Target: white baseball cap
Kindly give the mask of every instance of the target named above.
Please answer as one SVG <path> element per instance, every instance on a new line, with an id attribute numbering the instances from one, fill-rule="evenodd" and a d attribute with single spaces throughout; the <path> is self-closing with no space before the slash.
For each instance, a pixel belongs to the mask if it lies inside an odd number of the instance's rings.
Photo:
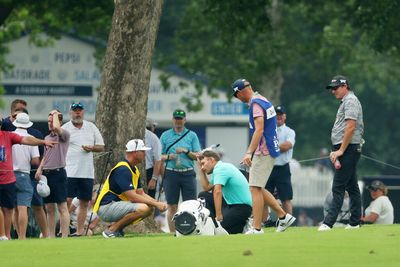
<path id="1" fill-rule="evenodd" d="M 50 194 L 50 189 L 48 185 L 47 184 L 47 177 L 43 175 L 41 175 L 40 179 L 37 185 L 36 189 L 39 195 L 44 198 L 49 196 Z"/>
<path id="2" fill-rule="evenodd" d="M 126 152 L 142 151 L 146 151 L 151 149 L 150 147 L 146 147 L 143 141 L 144 140 L 138 139 L 131 139 L 126 145 Z"/>

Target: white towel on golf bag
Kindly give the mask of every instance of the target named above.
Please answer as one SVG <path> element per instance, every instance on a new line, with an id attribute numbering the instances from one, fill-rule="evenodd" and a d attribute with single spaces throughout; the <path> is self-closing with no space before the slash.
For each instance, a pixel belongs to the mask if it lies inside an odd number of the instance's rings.
<path id="1" fill-rule="evenodd" d="M 229 233 L 218 223 L 218 227 L 215 227 L 211 217 L 209 217 L 210 211 L 205 207 L 205 203 L 204 199 L 200 199 L 194 200 L 190 200 L 182 202 L 178 207 L 178 209 L 172 220 L 175 222 L 176 236 L 179 237 L 185 235 L 226 235 Z"/>

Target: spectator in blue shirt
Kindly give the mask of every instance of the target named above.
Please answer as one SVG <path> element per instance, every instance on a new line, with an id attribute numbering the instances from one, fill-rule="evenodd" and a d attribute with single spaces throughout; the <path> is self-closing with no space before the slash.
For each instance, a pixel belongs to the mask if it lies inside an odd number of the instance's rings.
<path id="1" fill-rule="evenodd" d="M 185 127 L 186 119 L 186 112 L 180 109 L 178 109 L 173 112 L 173 128 L 166 131 L 162 134 L 160 139 L 162 146 L 162 158 L 165 163 L 165 171 L 163 185 L 168 207 L 168 212 L 167 217 L 170 229 L 171 232 L 175 232 L 175 226 L 172 222 L 172 217 L 177 211 L 177 206 L 180 194 L 182 194 L 182 201 L 196 199 L 197 193 L 196 175 L 194 169 L 194 160 L 196 160 L 197 153 L 201 150 L 199 139 L 195 133 Z"/>

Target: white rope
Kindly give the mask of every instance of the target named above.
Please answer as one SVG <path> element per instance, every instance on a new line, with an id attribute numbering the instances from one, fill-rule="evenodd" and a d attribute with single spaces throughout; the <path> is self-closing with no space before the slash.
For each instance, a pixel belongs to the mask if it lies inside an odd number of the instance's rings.
<path id="1" fill-rule="evenodd" d="M 28 170 L 6 170 L 0 169 L 0 172 L 15 172 L 13 171 L 26 172 L 35 171 L 38 169 L 31 169 L 30 171 Z M 106 152 L 100 152 L 95 154 L 99 154 L 94 157 L 94 159 L 102 157 L 111 153 L 112 153 L 112 151 L 108 151 Z"/>
<path id="2" fill-rule="evenodd" d="M 312 161 L 316 161 L 317 160 L 329 158 L 329 156 L 325 156 L 325 157 L 312 158 L 310 159 L 300 160 L 298 161 L 299 163 Z"/>
<path id="3" fill-rule="evenodd" d="M 384 162 L 373 158 L 362 154 L 361 157 L 368 159 L 375 162 L 380 163 L 387 166 L 400 170 L 400 167 Z"/>

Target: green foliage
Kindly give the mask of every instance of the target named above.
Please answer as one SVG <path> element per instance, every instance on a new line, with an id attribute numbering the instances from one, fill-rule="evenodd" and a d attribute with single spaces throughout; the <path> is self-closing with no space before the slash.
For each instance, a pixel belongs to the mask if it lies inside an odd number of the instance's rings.
<path id="1" fill-rule="evenodd" d="M 78 37 L 87 38 L 88 35 L 98 49 L 95 56 L 100 65 L 105 50 L 104 45 L 111 27 L 111 18 L 113 11 L 114 5 L 112 0 L 93 1 L 95 0 L 85 1 L 70 0 L 68 1 L 54 1 L 48 0 L 44 1 L 28 0 L 19 0 L 13 4 L 11 13 L 0 28 L 0 67 L 3 71 L 13 67 L 5 62 L 4 57 L 7 52 L 6 43 L 23 35 L 29 35 L 29 41 L 36 46 L 47 46 L 52 44 L 55 39 L 60 38 L 61 33 L 71 33 Z M 5 4 L 9 4 L 6 0 Z M 46 35 L 41 33 L 46 32 Z"/>
<path id="2" fill-rule="evenodd" d="M 387 37 L 387 42 L 393 44 L 377 51 L 376 46 L 371 46 L 371 32 L 353 22 L 363 14 L 370 14 L 365 11 L 361 12 L 359 6 L 365 7 L 364 1 L 246 1 L 226 1 L 194 0 L 187 4 L 187 8 L 177 22 L 178 28 L 174 32 L 174 42 L 175 50 L 164 57 L 164 65 L 176 64 L 188 74 L 203 77 L 207 82 L 207 93 L 211 92 L 210 88 L 221 88 L 229 91 L 230 84 L 237 78 L 244 77 L 252 81 L 256 88 L 263 84 L 262 79 L 278 69 L 282 70 L 284 81 L 280 102 L 288 108 L 288 122 L 297 132 L 295 155 L 297 159 L 317 157 L 320 147 L 330 147 L 330 133 L 339 103 L 325 88 L 326 84 L 334 75 L 343 74 L 349 77 L 351 85 L 364 107 L 365 137 L 367 142 L 363 153 L 396 165 L 400 162 L 396 147 L 389 144 L 399 143 L 400 119 L 395 115 L 400 111 L 398 105 L 400 96 L 398 86 L 400 79 L 400 64 L 396 46 L 400 42 L 395 42 Z M 394 169 L 362 160 L 362 173 L 377 173 L 392 174 L 396 172 Z M 377 19 L 384 13 L 390 16 L 385 24 L 375 23 L 376 27 L 388 27 L 397 17 L 386 7 L 377 11 Z M 368 12 L 376 11 L 380 6 L 394 1 L 375 1 Z M 270 2 L 279 3 L 274 8 Z M 390 37 L 396 38 L 397 33 Z"/>
<path id="3" fill-rule="evenodd" d="M 380 52 L 385 52 L 388 50 L 394 50 L 397 54 L 399 53 L 400 35 L 399 29 L 400 27 L 400 22 L 397 15 L 400 13 L 400 2 L 396 0 L 382 0 L 378 1 L 370 0 L 356 0 L 353 7 L 354 13 L 349 10 L 349 14 L 353 15 L 350 18 L 355 26 L 355 27 L 359 28 L 364 32 L 368 34 L 368 40 L 374 49 Z"/>
<path id="4" fill-rule="evenodd" d="M 244 77 L 250 80 L 256 89 L 263 87 L 268 76 L 280 71 L 284 80 L 280 102 L 288 108 L 288 124 L 297 131 L 295 158 L 302 159 L 317 156 L 320 147 L 330 147 L 330 132 L 339 103 L 324 88 L 331 77 L 337 74 L 343 74 L 349 77 L 353 89 L 363 105 L 364 113 L 366 146 L 364 152 L 368 155 L 393 164 L 399 164 L 400 160 L 396 146 L 400 141 L 400 120 L 397 115 L 400 111 L 399 105 L 400 61 L 398 45 L 400 40 L 398 13 L 400 5 L 396 0 L 368 1 L 353 0 L 307 1 L 257 0 L 253 1 L 193 0 L 166 0 L 161 21 L 154 60 L 158 66 L 176 65 L 194 80 L 198 93 L 186 96 L 181 100 L 192 110 L 198 110 L 203 106 L 199 99 L 202 94 L 215 95 L 214 88 L 230 91 L 230 84 L 237 78 Z M 64 1 L 50 1 L 20 0 L 16 1 L 2 1 L 2 3 L 13 7 L 11 14 L 0 28 L 0 67 L 3 72 L 11 67 L 3 58 L 7 50 L 4 44 L 24 34 L 29 34 L 31 43 L 40 46 L 48 45 L 63 32 L 90 39 L 98 48 L 95 55 L 100 66 L 103 57 L 114 5 L 112 0 Z M 397 173 L 394 169 L 362 161 L 362 172 L 390 174 Z M 165 88 L 169 88 L 168 73 L 160 79 Z M 41 35 L 45 30 L 49 37 Z M 188 85 L 180 84 L 181 89 Z"/>

